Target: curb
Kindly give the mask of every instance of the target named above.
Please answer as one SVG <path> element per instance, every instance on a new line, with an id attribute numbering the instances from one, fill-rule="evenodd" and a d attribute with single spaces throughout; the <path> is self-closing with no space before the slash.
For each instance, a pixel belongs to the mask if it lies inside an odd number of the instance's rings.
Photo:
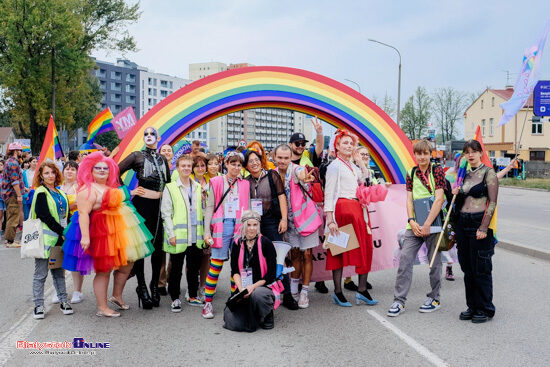
<path id="1" fill-rule="evenodd" d="M 499 188 L 506 188 L 524 190 L 531 191 L 546 192 L 550 192 L 550 190 L 543 189 L 537 188 L 528 188 L 516 186 L 506 185 L 499 185 Z"/>
<path id="2" fill-rule="evenodd" d="M 502 248 L 506 250 L 533 257 L 544 260 L 550 261 L 550 252 L 541 249 L 528 246 L 524 245 L 515 244 L 503 241 L 499 241 L 496 248 Z"/>

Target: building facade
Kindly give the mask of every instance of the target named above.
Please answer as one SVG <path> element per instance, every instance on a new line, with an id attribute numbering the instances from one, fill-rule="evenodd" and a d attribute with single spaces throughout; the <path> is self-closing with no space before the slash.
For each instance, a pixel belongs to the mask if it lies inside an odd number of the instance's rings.
<path id="1" fill-rule="evenodd" d="M 140 118 L 159 102 L 175 91 L 192 82 L 190 79 L 185 79 L 160 73 L 153 72 L 143 67 L 139 67 L 140 95 L 140 113 L 135 115 Z"/>
<path id="2" fill-rule="evenodd" d="M 98 79 L 102 94 L 101 109 L 110 108 L 114 116 L 127 107 L 133 107 L 136 116 L 140 116 L 140 109 L 139 98 L 140 94 L 139 73 L 138 65 L 128 60 L 121 59 L 117 59 L 116 64 L 103 61 L 95 60 L 97 68 L 92 72 Z"/>
<path id="3" fill-rule="evenodd" d="M 306 115 L 302 113 L 284 109 L 260 108 L 238 111 L 216 119 L 201 127 L 208 127 L 209 138 L 208 143 L 209 149 L 214 152 L 220 152 L 228 147 L 235 146 L 242 140 L 248 143 L 254 140 L 260 141 L 268 151 L 280 144 L 287 143 L 292 132 L 303 132 L 311 142 L 312 130 L 307 128 Z M 245 63 L 232 64 L 228 65 L 220 62 L 209 62 L 189 64 L 189 77 L 194 81 L 222 71 L 251 66 L 253 65 Z M 193 140 L 192 135 L 196 130 L 185 137 L 189 140 Z"/>
<path id="4" fill-rule="evenodd" d="M 550 161 L 550 130 L 539 121 L 533 118 L 533 101 L 532 94 L 525 106 L 505 125 L 497 127 L 503 112 L 500 104 L 510 99 L 513 93 L 514 89 L 510 87 L 505 89 L 486 89 L 466 110 L 464 115 L 465 121 L 465 140 L 472 139 L 479 124 L 481 130 L 485 147 L 490 157 L 514 157 L 517 149 L 519 153 L 519 158 L 528 161 Z"/>

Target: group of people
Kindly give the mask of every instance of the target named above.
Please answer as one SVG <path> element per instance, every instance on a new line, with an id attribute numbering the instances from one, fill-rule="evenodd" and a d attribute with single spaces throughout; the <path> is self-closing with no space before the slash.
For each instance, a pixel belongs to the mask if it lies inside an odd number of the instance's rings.
<path id="1" fill-rule="evenodd" d="M 352 225 L 359 247 L 337 254 L 327 249 L 325 268 L 332 272 L 334 286 L 333 303 L 344 308 L 353 306 L 341 288 L 354 290 L 354 303 L 372 306 L 379 302 L 369 294 L 368 276 L 373 258 L 372 230 L 367 205 L 360 199 L 362 190 L 380 185 L 369 165 L 369 150 L 358 146 L 358 137 L 346 130 L 337 130 L 325 153 L 323 131 L 319 122 L 315 121 L 316 146 L 306 150 L 307 141 L 303 133 L 294 133 L 287 144 L 278 145 L 269 155 L 258 141 L 251 142 L 244 151 L 230 151 L 224 156 L 201 153 L 199 144 L 194 143 L 192 152 L 175 158 L 171 145 L 158 146 L 162 136 L 153 128 L 146 128 L 143 134 L 145 149 L 131 153 L 117 164 L 103 153 L 98 152 L 66 162 L 62 169 L 52 162 L 44 162 L 33 174 L 34 193 L 28 215 L 42 220 L 45 253 L 43 258 L 36 259 L 33 281 L 34 318 L 44 318 L 44 285 L 47 275 L 50 248 L 62 245 L 64 255 L 63 268 L 51 269 L 56 291 L 55 299 L 64 314 L 74 313 L 71 304 L 83 301 L 82 286 L 85 276 L 94 270 L 93 288 L 97 304 L 97 316 L 117 317 L 130 307 L 122 298 L 127 279 L 136 276 L 138 305 L 146 310 L 161 306 L 161 296 L 170 296 L 172 312 L 181 312 L 183 304 L 201 307 L 204 319 L 214 319 L 214 298 L 223 264 L 229 260 L 231 295 L 223 314 L 225 328 L 237 331 L 253 331 L 259 328 L 274 328 L 274 310 L 281 304 L 291 310 L 309 308 L 309 293 L 313 267 L 312 251 L 325 235 L 339 236 L 341 227 Z M 499 181 L 494 171 L 481 163 L 482 148 L 477 141 L 467 141 L 463 153 L 470 166 L 462 187 L 452 190 L 457 196 L 454 221 L 459 262 L 464 274 L 468 309 L 460 314 L 460 319 L 481 323 L 493 317 L 491 263 L 495 242 L 490 224 L 496 204 Z M 412 147 L 418 165 L 407 173 L 407 227 L 396 277 L 394 301 L 387 316 L 397 316 L 405 310 L 405 301 L 411 285 L 413 263 L 420 246 L 425 242 L 432 255 L 438 233 L 432 233 L 432 223 L 441 214 L 448 188 L 442 167 L 430 163 L 431 145 L 422 139 Z M 16 179 L 8 161 L 5 165 L 2 182 L 2 195 L 7 206 L 21 204 L 24 185 Z M 440 308 L 441 259 L 438 253 L 430 274 L 431 291 L 418 311 L 431 312 Z M 414 201 L 431 198 L 431 209 L 425 221 L 416 220 Z M 130 192 L 121 182 L 121 175 L 130 170 L 135 171 L 135 188 Z M 75 290 L 69 303 L 64 278 L 65 270 L 72 271 Z M 291 249 L 283 265 L 276 261 L 282 244 L 290 244 Z M 349 278 L 343 279 L 343 268 L 352 265 L 358 277 L 357 285 Z M 145 260 L 151 258 L 151 278 L 147 284 L 145 277 Z M 188 292 L 181 298 L 181 280 L 185 271 Z M 14 162 L 19 157 L 20 151 L 14 145 L 8 153 Z M 317 282 L 314 288 L 323 293 L 329 293 L 325 283 Z M 112 295 L 107 294 L 111 273 L 113 277 Z"/>

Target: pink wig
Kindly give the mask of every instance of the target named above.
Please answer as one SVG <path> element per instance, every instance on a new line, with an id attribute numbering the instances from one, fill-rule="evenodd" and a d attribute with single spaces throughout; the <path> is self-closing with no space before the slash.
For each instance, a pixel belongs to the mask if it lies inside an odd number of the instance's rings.
<path id="1" fill-rule="evenodd" d="M 334 147 L 333 147 L 335 152 L 338 153 L 337 147 L 341 139 L 346 136 L 351 138 L 354 145 L 355 146 L 357 146 L 358 142 L 358 137 L 354 134 L 346 130 L 342 130 L 340 129 L 335 132 Z"/>
<path id="2" fill-rule="evenodd" d="M 119 170 L 118 166 L 113 159 L 107 157 L 101 152 L 95 152 L 86 156 L 79 165 L 77 180 L 80 189 L 87 187 L 89 191 L 91 189 L 91 185 L 94 181 L 93 174 L 93 167 L 98 163 L 102 162 L 106 163 L 109 168 L 109 175 L 107 179 L 106 185 L 110 187 L 115 188 L 120 185 L 119 178 Z"/>

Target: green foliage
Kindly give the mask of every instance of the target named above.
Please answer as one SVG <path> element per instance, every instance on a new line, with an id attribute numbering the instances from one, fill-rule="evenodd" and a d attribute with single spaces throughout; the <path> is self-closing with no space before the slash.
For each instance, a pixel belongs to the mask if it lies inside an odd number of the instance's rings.
<path id="1" fill-rule="evenodd" d="M 499 185 L 504 186 L 512 186 L 526 188 L 533 188 L 546 190 L 550 191 L 550 179 L 538 178 L 528 178 L 525 180 L 520 180 L 516 178 L 505 178 L 500 180 L 499 181 Z"/>
<path id="2" fill-rule="evenodd" d="M 117 146 L 120 144 L 120 140 L 118 137 L 117 133 L 114 131 L 110 131 L 105 133 L 104 133 L 96 137 L 95 142 L 100 145 L 106 147 L 111 151 Z"/>
<path id="3" fill-rule="evenodd" d="M 400 122 L 402 130 L 404 131 L 411 140 L 418 139 L 424 137 L 427 129 L 428 122 L 431 116 L 432 99 L 428 94 L 425 88 L 419 86 L 416 90 L 413 96 L 409 98 L 404 107 L 400 112 Z"/>
<path id="4" fill-rule="evenodd" d="M 99 103 L 101 96 L 97 83 L 93 81 L 90 73 L 94 65 L 89 53 L 95 48 L 105 48 L 123 51 L 132 51 L 136 49 L 135 42 L 126 29 L 127 24 L 136 21 L 140 16 L 138 3 L 130 7 L 122 0 L 3 0 L 0 10 L 0 87 L 3 91 L 3 97 L 9 101 L 11 106 L 10 113 L 12 126 L 16 128 L 18 135 L 25 137 L 44 136 L 49 115 L 55 112 L 55 120 L 57 128 L 69 129 L 75 126 L 85 127 L 99 111 Z M 32 139 L 32 151 L 39 151 L 42 143 L 40 139 Z"/>

